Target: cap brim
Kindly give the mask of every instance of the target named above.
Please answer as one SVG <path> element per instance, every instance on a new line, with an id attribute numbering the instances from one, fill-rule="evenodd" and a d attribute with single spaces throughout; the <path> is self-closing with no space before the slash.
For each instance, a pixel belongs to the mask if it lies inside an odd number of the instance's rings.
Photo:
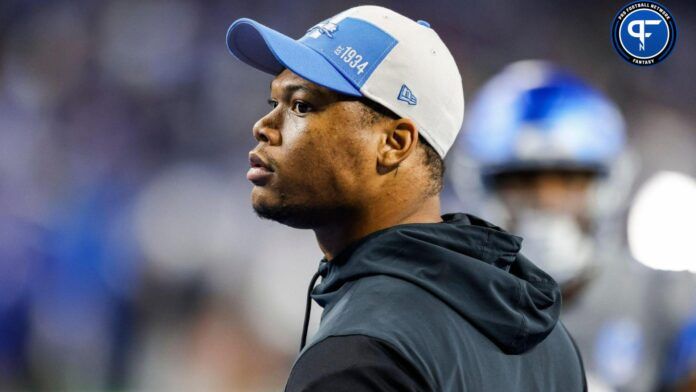
<path id="1" fill-rule="evenodd" d="M 305 45 L 289 37 L 248 18 L 241 18 L 232 23 L 227 32 L 227 47 L 233 55 L 247 64 L 264 72 L 276 75 L 286 68 L 303 78 L 317 84 L 341 93 L 353 96 L 362 96 L 359 90 L 354 86 L 327 60 L 319 53 Z"/>

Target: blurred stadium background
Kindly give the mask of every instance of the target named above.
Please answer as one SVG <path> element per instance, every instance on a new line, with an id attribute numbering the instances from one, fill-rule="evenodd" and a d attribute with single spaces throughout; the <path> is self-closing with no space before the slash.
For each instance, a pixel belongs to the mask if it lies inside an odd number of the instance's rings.
<path id="1" fill-rule="evenodd" d="M 311 232 L 293 230 L 256 218 L 250 207 L 247 152 L 255 145 L 250 126 L 267 111 L 269 77 L 241 63 L 228 54 L 224 40 L 227 27 L 235 18 L 250 17 L 297 38 L 310 26 L 357 3 L 342 1 L 213 1 L 165 0 L 75 1 L 3 0 L 0 4 L 0 390 L 97 390 L 268 391 L 281 389 L 298 348 L 306 286 L 321 257 Z M 427 20 L 450 48 L 459 65 L 468 101 L 485 81 L 512 61 L 531 58 L 551 60 L 574 71 L 617 102 L 626 119 L 633 180 L 622 185 L 626 195 L 612 218 L 617 246 L 627 247 L 627 217 L 635 194 L 647 180 L 664 171 L 684 175 L 686 192 L 693 192 L 696 158 L 696 2 L 663 1 L 675 17 L 680 34 L 673 54 L 659 66 L 639 68 L 628 64 L 615 53 L 609 38 L 611 20 L 624 1 L 478 1 L 377 2 L 412 18 Z M 442 210 L 480 212 L 476 199 L 467 197 L 468 176 L 449 175 Z M 696 269 L 693 247 L 679 244 L 666 261 L 643 262 L 662 270 Z M 685 321 L 696 314 L 696 298 L 681 296 L 680 317 Z M 696 345 L 692 344 L 678 366 L 696 368 Z M 693 217 L 696 199 L 687 199 L 681 218 Z M 653 214 L 667 203 L 664 198 L 642 206 Z M 696 222 L 689 220 L 678 225 L 696 239 Z M 696 279 L 688 272 L 663 272 L 685 276 L 696 287 Z M 456 167 L 456 153 L 448 158 L 449 167 Z M 673 249 L 674 243 L 654 246 Z"/>

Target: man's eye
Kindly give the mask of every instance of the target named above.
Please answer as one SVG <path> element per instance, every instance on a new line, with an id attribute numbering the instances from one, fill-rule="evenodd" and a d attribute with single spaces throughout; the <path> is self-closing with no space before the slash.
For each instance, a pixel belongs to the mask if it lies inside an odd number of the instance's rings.
<path id="1" fill-rule="evenodd" d="M 273 108 L 277 107 L 278 103 L 277 101 L 270 99 L 267 101 L 269 105 Z"/>
<path id="2" fill-rule="evenodd" d="M 310 105 L 304 102 L 300 101 L 294 101 L 292 110 L 302 114 L 310 112 L 312 109 Z"/>

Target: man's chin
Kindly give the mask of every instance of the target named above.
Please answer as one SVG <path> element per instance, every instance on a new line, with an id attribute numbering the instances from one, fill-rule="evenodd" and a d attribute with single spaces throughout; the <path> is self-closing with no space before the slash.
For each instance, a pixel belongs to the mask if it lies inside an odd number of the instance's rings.
<path id="1" fill-rule="evenodd" d="M 277 206 L 262 202 L 252 201 L 252 207 L 257 216 L 263 219 L 278 221 L 283 218 L 283 214 L 282 209 Z"/>
<path id="2" fill-rule="evenodd" d="M 272 220 L 291 227 L 301 229 L 314 229 L 325 225 L 330 222 L 336 222 L 340 219 L 344 219 L 345 217 L 340 208 L 332 207 L 323 207 L 293 204 L 283 202 L 279 203 L 269 203 L 257 199 L 253 199 L 252 206 L 255 212 L 260 218 L 265 219 Z"/>
<path id="3" fill-rule="evenodd" d="M 306 229 L 314 227 L 307 218 L 311 215 L 304 212 L 305 209 L 294 206 L 290 206 L 286 205 L 265 203 L 260 202 L 258 203 L 253 203 L 252 206 L 255 212 L 260 218 L 275 221 L 288 226 L 296 228 Z"/>
<path id="4" fill-rule="evenodd" d="M 280 223 L 292 226 L 291 222 L 297 219 L 292 216 L 297 212 L 293 212 L 293 208 L 287 205 L 284 193 L 277 194 L 266 187 L 255 186 L 252 190 L 251 197 L 252 205 L 254 212 L 261 218 L 276 221 Z"/>

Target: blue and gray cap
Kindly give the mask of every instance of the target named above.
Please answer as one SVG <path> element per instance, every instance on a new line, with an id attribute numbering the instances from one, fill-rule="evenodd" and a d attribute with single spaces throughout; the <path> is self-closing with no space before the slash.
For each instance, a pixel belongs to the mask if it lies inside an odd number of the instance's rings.
<path id="1" fill-rule="evenodd" d="M 463 121 L 464 97 L 459 71 L 451 54 L 434 30 L 424 21 L 414 21 L 391 10 L 376 6 L 360 6 L 349 9 L 310 28 L 302 38 L 295 40 L 255 21 L 245 18 L 234 21 L 227 32 L 227 44 L 231 53 L 242 61 L 260 70 L 274 75 L 286 68 L 309 81 L 347 95 L 367 98 L 384 106 L 400 116 L 412 119 L 418 126 L 420 135 L 426 139 L 443 158 L 456 138 Z"/>

